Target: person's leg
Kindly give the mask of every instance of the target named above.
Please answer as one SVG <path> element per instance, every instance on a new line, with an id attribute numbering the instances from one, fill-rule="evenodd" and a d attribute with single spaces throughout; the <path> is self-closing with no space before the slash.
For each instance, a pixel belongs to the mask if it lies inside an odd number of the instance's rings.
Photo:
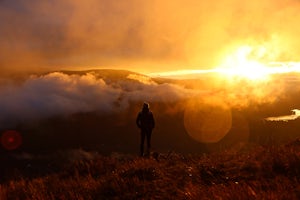
<path id="1" fill-rule="evenodd" d="M 150 130 L 151 131 L 147 131 L 147 136 L 146 134 L 147 138 L 147 155 L 150 155 L 151 145 L 151 135 L 152 131 Z"/>
<path id="2" fill-rule="evenodd" d="M 140 148 L 140 156 L 143 156 L 144 152 L 144 146 L 145 134 L 146 136 L 145 131 L 142 130 L 141 133 Z"/>

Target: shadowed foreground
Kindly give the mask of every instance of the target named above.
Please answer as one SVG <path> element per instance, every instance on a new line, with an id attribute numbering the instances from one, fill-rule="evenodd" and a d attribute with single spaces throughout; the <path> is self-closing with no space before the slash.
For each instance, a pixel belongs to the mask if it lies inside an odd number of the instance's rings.
<path id="1" fill-rule="evenodd" d="M 23 154 L 6 157 L 6 162 L 12 162 L 13 158 L 15 167 L 6 167 L 1 163 L 2 178 L 0 188 L 0 199 L 300 199 L 300 147 L 297 141 L 288 145 L 277 147 L 264 147 L 258 146 L 245 148 L 236 153 L 230 151 L 205 155 L 183 155 L 171 152 L 159 155 L 158 159 L 152 158 L 141 158 L 136 156 L 113 153 L 109 156 L 103 156 L 96 153 L 79 150 L 62 152 L 57 152 L 51 155 L 43 155 L 35 156 Z"/>

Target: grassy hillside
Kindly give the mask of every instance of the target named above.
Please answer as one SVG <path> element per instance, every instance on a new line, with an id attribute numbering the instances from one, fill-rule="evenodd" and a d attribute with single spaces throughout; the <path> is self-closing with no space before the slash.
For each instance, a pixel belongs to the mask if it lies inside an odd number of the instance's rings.
<path id="1" fill-rule="evenodd" d="M 134 155 L 128 155 L 113 153 L 109 156 L 105 156 L 92 152 L 88 152 L 81 150 L 66 151 L 45 155 L 38 155 L 16 154 L 1 157 L 1 168 L 2 176 L 0 188 L 0 199 L 300 199 L 300 142 L 296 141 L 285 146 L 269 147 L 255 146 L 244 148 L 237 152 L 230 151 L 219 153 L 195 155 L 184 155 L 172 152 L 148 158 L 141 158 Z"/>

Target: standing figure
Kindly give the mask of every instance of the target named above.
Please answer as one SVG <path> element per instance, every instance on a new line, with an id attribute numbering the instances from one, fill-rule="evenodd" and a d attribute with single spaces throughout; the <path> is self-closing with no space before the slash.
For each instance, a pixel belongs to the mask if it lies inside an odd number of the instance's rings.
<path id="1" fill-rule="evenodd" d="M 141 132 L 140 151 L 140 156 L 143 156 L 144 154 L 144 143 L 146 137 L 147 145 L 147 150 L 145 155 L 149 156 L 150 152 L 151 144 L 151 137 L 152 131 L 155 126 L 155 123 L 153 115 L 149 108 L 149 104 L 145 102 L 143 105 L 142 111 L 139 112 L 137 116 L 136 123 L 139 128 L 140 128 Z"/>

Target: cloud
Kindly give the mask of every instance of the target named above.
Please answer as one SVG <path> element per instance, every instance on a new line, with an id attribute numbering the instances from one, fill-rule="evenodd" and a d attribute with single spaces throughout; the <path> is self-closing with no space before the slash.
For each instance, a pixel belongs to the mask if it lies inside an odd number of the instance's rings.
<path id="1" fill-rule="evenodd" d="M 81 75 L 69 75 L 59 72 L 55 72 L 40 76 L 32 76 L 26 80 L 21 84 L 11 84 L 7 83 L 0 88 L 0 94 L 2 98 L 0 100 L 0 127 L 7 126 L 26 121 L 56 116 L 65 116 L 80 112 L 98 112 L 104 114 L 123 111 L 128 107 L 130 102 L 141 102 L 145 101 L 156 102 L 161 102 L 165 103 L 178 101 L 191 95 L 193 93 L 179 86 L 166 83 L 164 84 L 158 84 L 152 81 L 145 82 L 145 76 L 142 82 L 136 81 L 141 78 L 138 76 L 130 75 L 126 78 L 115 81 L 108 80 L 108 83 L 102 79 L 96 78 L 96 74 L 88 73 Z"/>
<path id="2" fill-rule="evenodd" d="M 294 113 L 290 115 L 286 115 L 274 117 L 269 117 L 265 118 L 265 120 L 270 121 L 282 121 L 287 122 L 289 121 L 298 119 L 300 116 L 300 110 L 298 109 L 292 109 L 294 110 L 290 110 Z"/>
<path id="3" fill-rule="evenodd" d="M 7 120 L 16 120 L 33 119 L 60 115 L 71 114 L 75 112 L 86 112 L 96 110 L 106 112 L 112 109 L 114 100 L 117 99 L 121 91 L 118 89 L 112 88 L 106 85 L 102 79 L 96 79 L 93 75 L 89 74 L 82 76 L 69 76 L 65 74 L 56 72 L 57 73 L 51 73 L 40 77 L 32 76 L 20 86 L 13 85 L 3 88 L 0 93 L 3 98 L 1 98 L 0 103 L 1 120 L 2 124 Z"/>
<path id="4" fill-rule="evenodd" d="M 104 114 L 117 114 L 125 111 L 134 103 L 141 103 L 146 101 L 152 104 L 158 104 L 162 105 L 165 112 L 176 113 L 183 113 L 187 106 L 192 111 L 191 105 L 206 106 L 208 101 L 213 108 L 213 104 L 220 105 L 220 103 L 229 109 L 242 109 L 264 104 L 269 105 L 281 101 L 285 101 L 293 105 L 297 105 L 297 95 L 300 89 L 296 86 L 299 81 L 295 75 L 276 77 L 267 81 L 258 82 L 254 82 L 241 79 L 235 80 L 231 79 L 227 80 L 217 77 L 212 76 L 205 79 L 191 80 L 177 80 L 167 79 L 157 80 L 140 74 L 130 73 L 122 78 L 117 76 L 117 71 L 111 71 L 111 76 L 105 76 L 101 75 L 102 71 L 90 71 L 88 72 L 73 73 L 54 72 L 42 75 L 32 75 L 22 81 L 14 82 L 10 80 L 1 79 L 0 92 L 0 128 L 12 126 L 32 120 L 45 119 L 50 117 L 63 116 L 68 116 L 76 113 L 85 112 L 96 112 Z M 294 110 L 297 116 L 298 111 Z"/>
<path id="5" fill-rule="evenodd" d="M 144 84 L 152 85 L 156 85 L 157 84 L 153 81 L 152 81 L 150 77 L 142 75 L 136 74 L 130 74 L 126 77 L 129 79 L 136 80 Z"/>
<path id="6" fill-rule="evenodd" d="M 300 29 L 298 25 L 300 15 L 298 11 L 300 6 L 297 0 L 278 1 L 266 0 L 259 0 L 243 2 L 236 0 L 223 0 L 209 1 L 187 0 L 146 1 L 130 0 L 122 1 L 88 0 L 84 1 L 74 0 L 59 0 L 43 1 L 33 0 L 29 2 L 24 0 L 1 0 L 0 5 L 0 36 L 0 65 L 2 69 L 28 70 L 28 68 L 40 68 L 50 67 L 54 68 L 67 67 L 105 66 L 118 67 L 122 66 L 140 69 L 146 68 L 150 71 L 164 71 L 188 66 L 190 68 L 204 68 L 215 67 L 228 52 L 240 45 L 261 45 L 267 49 L 266 54 L 259 58 L 271 61 L 286 61 L 299 60 L 299 39 Z"/>

